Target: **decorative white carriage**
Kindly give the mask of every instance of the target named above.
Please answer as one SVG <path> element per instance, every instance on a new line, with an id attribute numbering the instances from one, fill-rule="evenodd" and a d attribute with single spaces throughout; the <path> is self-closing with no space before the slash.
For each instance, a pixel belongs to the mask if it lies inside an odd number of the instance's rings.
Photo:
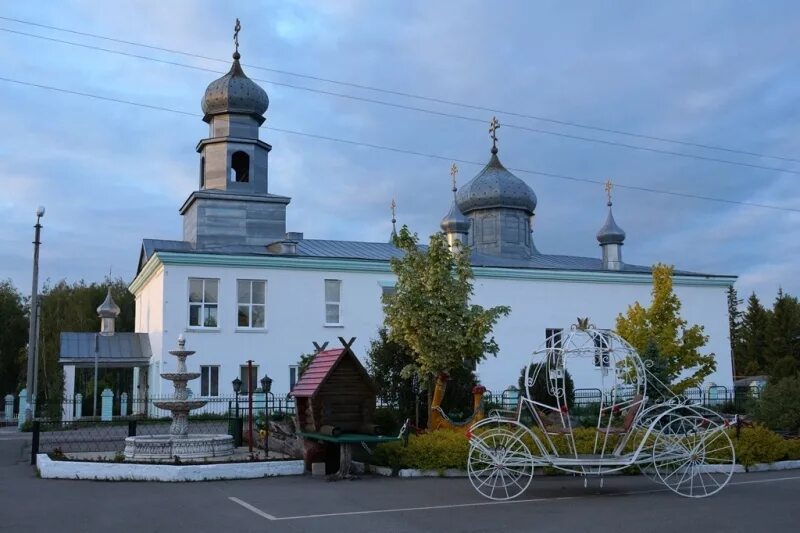
<path id="1" fill-rule="evenodd" d="M 735 451 L 727 430 L 728 422 L 717 413 L 674 394 L 649 370 L 651 362 L 642 360 L 633 347 L 612 331 L 597 329 L 583 319 L 566 331 L 552 330 L 543 347 L 534 352 L 534 360 L 525 371 L 526 396 L 520 398 L 516 411 L 491 411 L 488 417 L 473 425 L 468 434 L 470 445 L 468 464 L 469 479 L 478 492 L 492 500 L 510 500 L 522 494 L 530 484 L 536 467 L 551 467 L 568 473 L 599 476 L 633 467 L 682 496 L 696 498 L 709 496 L 719 491 L 728 483 L 735 465 Z M 579 419 L 581 409 L 568 405 L 567 370 L 583 382 L 588 378 L 597 379 L 600 405 Z M 587 425 L 594 429 L 574 430 Z"/>

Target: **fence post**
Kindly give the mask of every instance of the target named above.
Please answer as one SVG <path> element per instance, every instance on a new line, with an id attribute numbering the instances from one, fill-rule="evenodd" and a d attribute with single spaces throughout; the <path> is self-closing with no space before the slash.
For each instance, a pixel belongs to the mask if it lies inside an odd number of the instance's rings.
<path id="1" fill-rule="evenodd" d="M 83 396 L 80 392 L 74 396 L 74 417 L 76 420 L 81 418 L 82 414 L 82 406 Z"/>
<path id="2" fill-rule="evenodd" d="M 101 395 L 101 421 L 111 421 L 112 419 L 113 396 L 113 392 L 111 390 L 106 388 L 103 391 Z"/>
<path id="3" fill-rule="evenodd" d="M 40 421 L 34 420 L 33 423 L 31 449 L 31 465 L 36 465 L 36 457 L 38 453 L 39 449 L 40 431 Z"/>
<path id="4" fill-rule="evenodd" d="M 127 416 L 128 412 L 128 394 L 125 392 L 123 392 L 120 397 L 120 416 L 124 417 Z"/>
<path id="5" fill-rule="evenodd" d="M 131 437 L 136 436 L 137 422 L 135 419 L 133 420 L 129 420 L 128 425 L 128 436 Z"/>
<path id="6" fill-rule="evenodd" d="M 14 412 L 14 396 L 10 394 L 5 396 L 5 406 L 4 413 L 6 422 L 10 422 L 13 418 Z"/>
<path id="7" fill-rule="evenodd" d="M 22 428 L 26 420 L 26 416 L 25 414 L 28 408 L 27 403 L 27 389 L 22 389 L 19 394 L 19 406 L 17 415 L 18 417 L 18 428 Z"/>

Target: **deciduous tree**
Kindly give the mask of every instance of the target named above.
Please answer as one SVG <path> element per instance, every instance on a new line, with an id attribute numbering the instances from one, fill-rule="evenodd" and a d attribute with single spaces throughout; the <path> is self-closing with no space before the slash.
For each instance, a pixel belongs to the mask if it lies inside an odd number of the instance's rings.
<path id="1" fill-rule="evenodd" d="M 416 234 L 412 234 L 403 226 L 394 242 L 404 253 L 403 257 L 391 259 L 391 267 L 397 278 L 395 294 L 384 298 L 385 323 L 388 330 L 388 339 L 409 347 L 414 360 L 403 369 L 403 376 L 408 377 L 417 374 L 423 383 L 430 384 L 439 372 L 451 372 L 458 367 L 472 367 L 489 355 L 497 355 L 499 347 L 491 333 L 499 317 L 507 315 L 511 308 L 500 306 L 487 309 L 471 303 L 473 274 L 467 249 L 452 253 L 444 236 L 438 233 L 431 236 L 427 249 L 420 248 Z"/>
<path id="2" fill-rule="evenodd" d="M 677 393 L 689 387 L 698 385 L 717 368 L 714 354 L 703 354 L 699 351 L 707 342 L 708 338 L 703 332 L 703 325 L 689 325 L 680 315 L 681 302 L 673 291 L 672 277 L 673 267 L 657 263 L 652 270 L 653 284 L 651 305 L 645 309 L 638 301 L 630 306 L 625 315 L 619 314 L 616 321 L 616 330 L 624 338 L 641 354 L 653 350 L 652 343 L 657 350 L 662 375 L 672 386 Z"/>

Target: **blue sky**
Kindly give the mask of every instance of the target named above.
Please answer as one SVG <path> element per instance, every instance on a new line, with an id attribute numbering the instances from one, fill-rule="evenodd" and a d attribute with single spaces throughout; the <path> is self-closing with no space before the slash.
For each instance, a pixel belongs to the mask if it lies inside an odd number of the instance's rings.
<path id="1" fill-rule="evenodd" d="M 600 127 L 800 159 L 800 64 L 796 36 L 800 34 L 800 6 L 793 2 L 481 2 L 375 2 L 352 0 L 324 2 L 145 1 L 3 2 L 0 15 L 224 59 L 231 57 L 233 19 L 242 19 L 241 50 L 243 63 Z M 108 273 L 132 279 L 142 238 L 180 239 L 181 221 L 177 209 L 198 183 L 196 143 L 208 133 L 200 118 L 84 98 L 0 81 L 0 123 L 7 129 L 0 142 L 0 278 L 11 278 L 26 294 L 30 289 L 31 242 L 37 204 L 46 206 L 41 257 L 41 279 L 100 280 Z M 738 275 L 740 295 L 754 291 L 770 302 L 779 288 L 799 294 L 800 163 L 621 136 L 497 113 L 502 123 L 794 171 L 782 172 L 673 156 L 500 127 L 500 158 L 510 167 L 789 208 L 776 210 L 615 189 L 615 218 L 627 233 L 623 259 L 635 264 L 669 263 L 686 270 Z M 389 202 L 397 199 L 399 220 L 422 235 L 433 233 L 449 207 L 449 161 L 399 154 L 262 129 L 262 139 L 270 143 L 270 192 L 291 196 L 287 228 L 313 238 L 384 241 L 390 232 Z M 472 161 L 488 160 L 490 112 L 422 101 L 244 67 L 270 94 L 266 126 L 389 146 Z M 199 114 L 202 92 L 217 74 L 47 41 L 0 30 L 0 76 Z M 600 256 L 595 235 L 606 217 L 603 186 L 517 172 L 539 196 L 534 229 L 535 246 L 543 253 Z M 225 72 L 228 64 L 134 47 L 0 19 L 0 28 L 86 44 Z M 268 82 L 287 83 L 476 118 L 484 123 L 432 115 L 289 88 Z M 462 163 L 459 178 L 462 184 L 481 168 Z"/>

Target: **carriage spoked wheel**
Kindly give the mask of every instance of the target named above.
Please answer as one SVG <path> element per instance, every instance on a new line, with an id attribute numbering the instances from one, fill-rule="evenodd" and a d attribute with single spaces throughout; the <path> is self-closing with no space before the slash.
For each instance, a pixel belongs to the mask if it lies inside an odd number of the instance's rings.
<path id="1" fill-rule="evenodd" d="M 528 487 L 533 477 L 533 457 L 528 447 L 521 439 L 519 433 L 506 426 L 495 426 L 470 437 L 470 450 L 468 460 L 468 474 L 473 487 L 485 497 L 495 500 L 509 500 L 521 495 Z"/>
<path id="2" fill-rule="evenodd" d="M 735 453 L 733 444 L 723 425 L 707 417 L 699 415 L 686 415 L 672 420 L 662 427 L 656 436 L 653 448 L 653 465 L 661 482 L 674 492 L 684 497 L 699 498 L 710 496 L 723 488 L 729 481 L 735 465 Z"/>

